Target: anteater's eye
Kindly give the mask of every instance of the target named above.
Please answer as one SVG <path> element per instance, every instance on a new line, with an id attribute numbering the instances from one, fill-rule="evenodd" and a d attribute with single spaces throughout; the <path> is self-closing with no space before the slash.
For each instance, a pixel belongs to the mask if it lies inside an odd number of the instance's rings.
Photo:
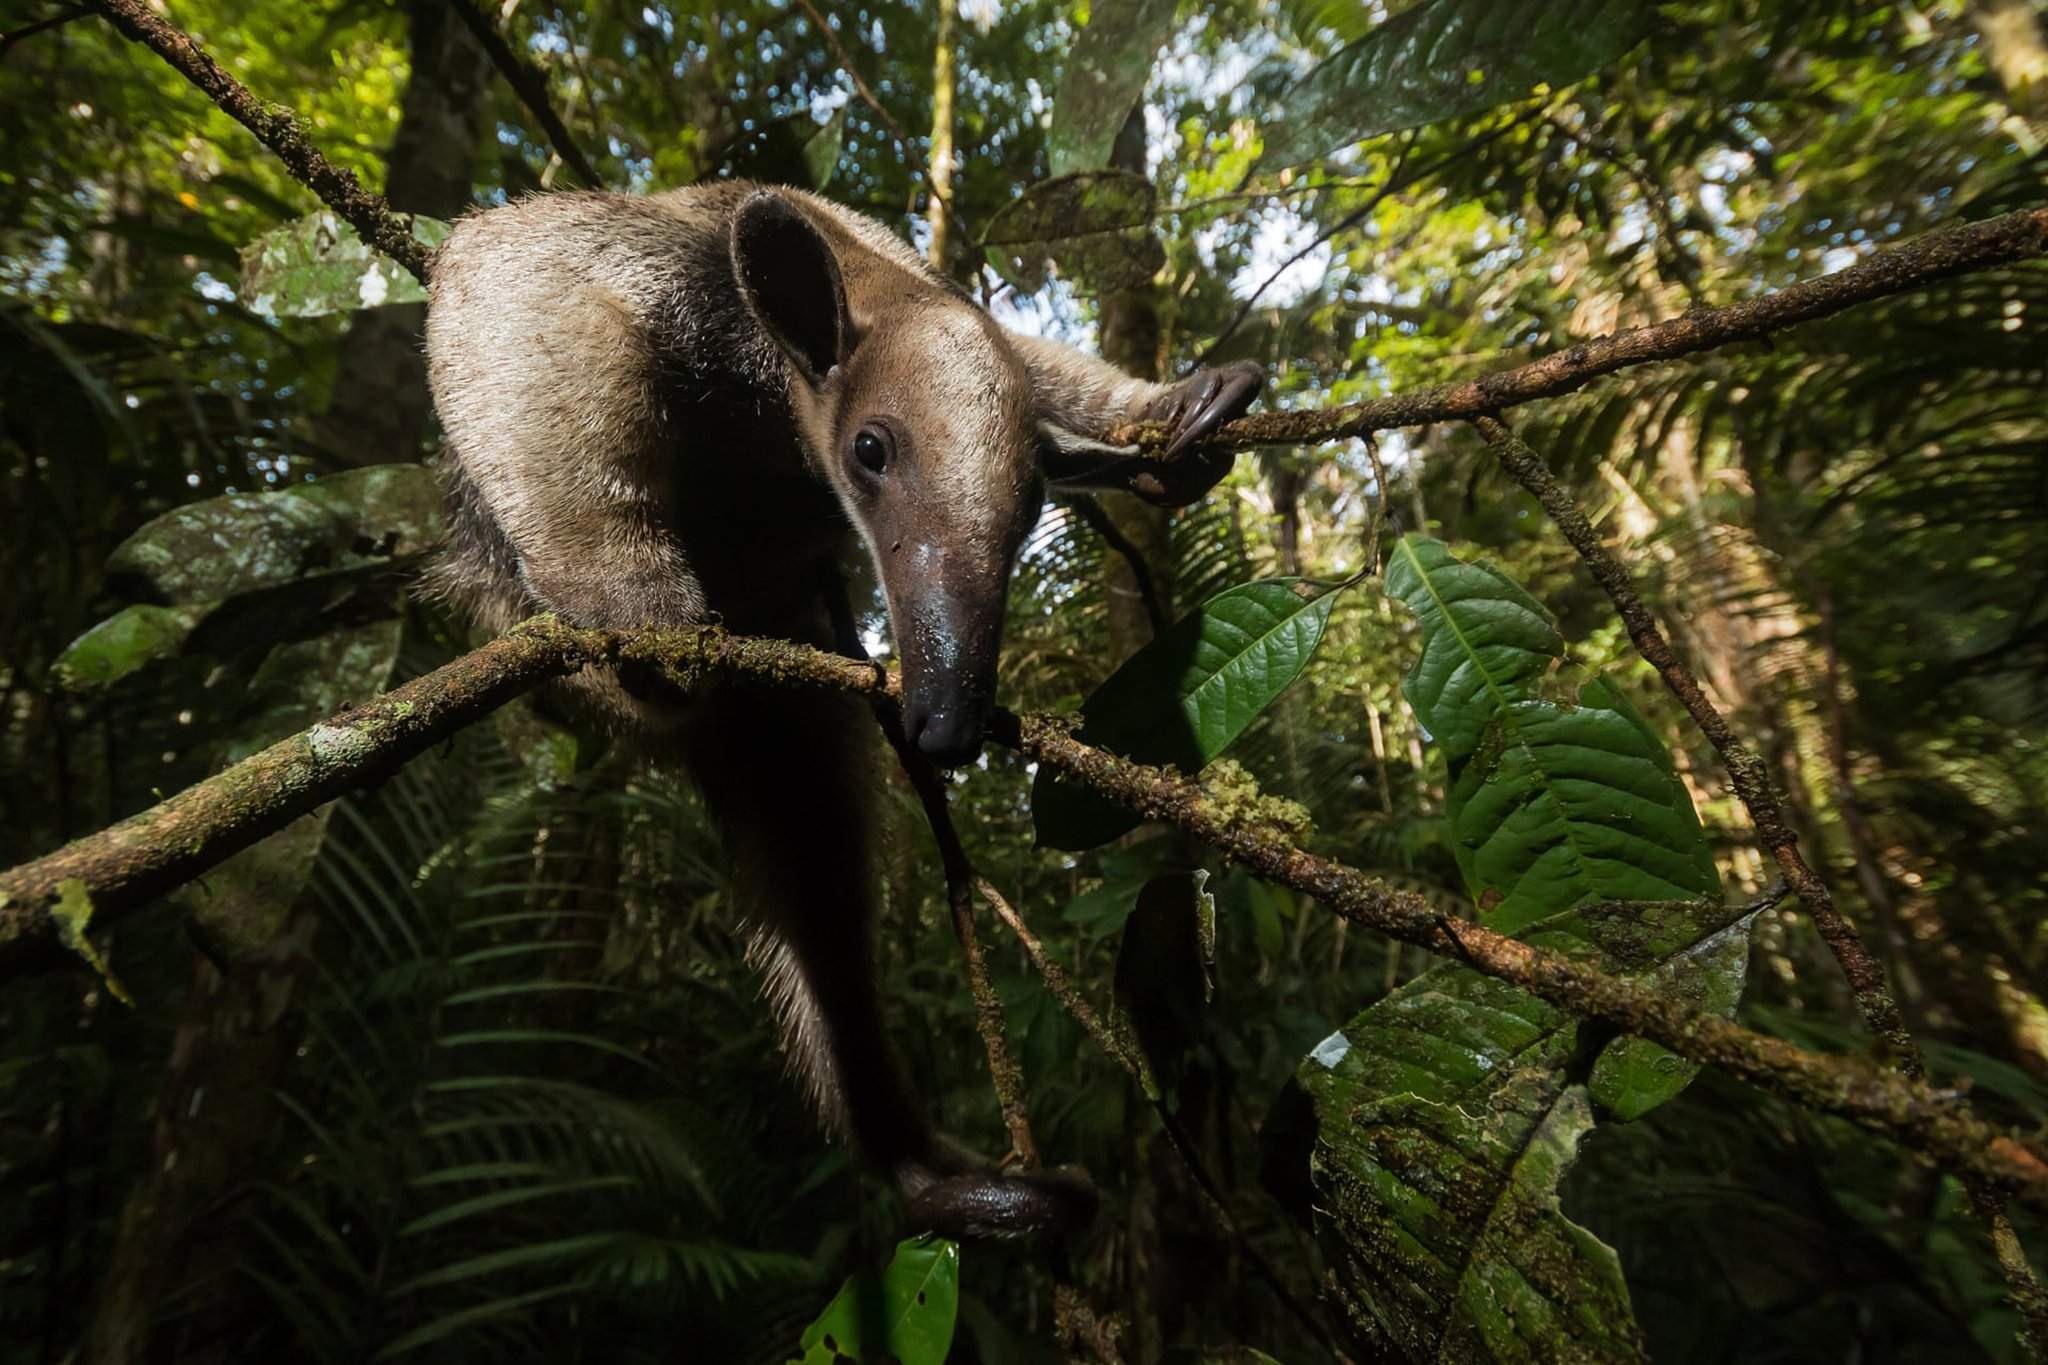
<path id="1" fill-rule="evenodd" d="M 853 452 L 856 461 L 871 475 L 881 475 L 889 462 L 891 442 L 885 431 L 872 427 L 861 429 L 854 439 Z"/>

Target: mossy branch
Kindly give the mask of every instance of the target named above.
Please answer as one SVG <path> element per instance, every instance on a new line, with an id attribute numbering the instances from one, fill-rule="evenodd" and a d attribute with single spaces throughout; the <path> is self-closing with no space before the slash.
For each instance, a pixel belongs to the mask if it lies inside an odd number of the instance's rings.
<path id="1" fill-rule="evenodd" d="M 1672 360 L 1778 332 L 1883 297 L 1904 294 L 1949 277 L 2048 255 L 2048 206 L 1940 229 L 1912 242 L 1878 252 L 1841 271 L 1724 307 L 1691 310 L 1678 318 L 1622 331 L 1561 350 L 1523 365 L 1462 382 L 1335 407 L 1255 413 L 1223 425 L 1199 449 L 1213 450 L 1335 442 L 1384 430 L 1493 415 L 1520 404 L 1573 392 L 1608 374 L 1637 365 Z M 1167 433 L 1159 423 L 1133 423 L 1109 435 L 1109 441 L 1163 452 Z"/>
<path id="2" fill-rule="evenodd" d="M 723 672 L 773 684 L 838 688 L 872 697 L 899 698 L 897 679 L 883 668 L 787 642 L 738 637 L 714 626 L 616 633 L 578 630 L 544 616 L 420 679 L 296 735 L 130 819 L 0 876 L 0 969 L 61 941 L 60 899 L 83 892 L 92 898 L 95 925 L 116 920 L 328 800 L 382 778 L 447 735 L 540 684 L 590 665 L 655 665 L 686 691 Z M 2048 1163 L 2012 1135 L 1981 1120 L 1952 1098 L 1861 1057 L 1823 1055 L 1756 1033 L 1564 956 L 1443 915 L 1422 898 L 1297 847 L 1286 829 L 1262 819 L 1262 807 L 1173 772 L 1130 762 L 1075 740 L 1071 717 L 997 713 L 992 728 L 995 739 L 1154 820 L 1158 819 L 1208 843 L 1272 881 L 1304 892 L 1355 923 L 1459 961 L 1579 1015 L 1598 1019 L 1810 1107 L 1840 1115 L 1900 1142 L 1933 1163 L 2009 1187 L 2026 1203 L 2048 1210 Z"/>
<path id="3" fill-rule="evenodd" d="M 123 35 L 151 49 L 212 99 L 215 104 L 255 134 L 281 160 L 292 174 L 353 227 L 366 242 L 399 262 L 425 285 L 432 252 L 412 234 L 410 216 L 395 212 L 383 197 L 365 188 L 351 171 L 333 164 L 311 142 L 291 108 L 262 101 L 229 74 L 190 36 L 160 17 L 144 0 L 85 0 L 91 9 L 105 16 Z"/>

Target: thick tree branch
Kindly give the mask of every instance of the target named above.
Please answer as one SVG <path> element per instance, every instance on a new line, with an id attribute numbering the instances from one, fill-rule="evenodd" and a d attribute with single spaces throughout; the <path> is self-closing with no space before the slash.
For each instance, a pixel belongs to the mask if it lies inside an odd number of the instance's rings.
<path id="1" fill-rule="evenodd" d="M 365 189 L 350 170 L 333 165 L 308 139 L 294 114 L 286 106 L 264 103 L 221 68 L 195 41 L 154 13 L 143 0 L 87 0 L 91 7 L 105 16 L 124 35 L 150 48 L 211 98 L 224 111 L 248 128 L 283 161 L 291 173 L 354 227 L 366 242 L 399 262 L 424 284 L 428 279 L 431 251 L 412 235 L 409 216 L 395 213 L 382 197 Z"/>
<path id="2" fill-rule="evenodd" d="M 1576 345 L 1521 366 L 1467 381 L 1330 408 L 1256 413 L 1225 424 L 1200 448 L 1209 450 L 1332 442 L 1384 430 L 1492 415 L 1519 404 L 1572 392 L 1607 374 L 1636 365 L 1669 360 L 1779 331 L 1882 297 L 1905 293 L 1952 276 L 2048 254 L 2048 206 L 1942 229 L 1907 244 L 1876 253 L 1846 269 L 1729 306 L 1692 311 L 1664 322 L 1635 328 Z M 1159 423 L 1132 423 L 1111 434 L 1110 441 L 1163 452 L 1167 433 Z"/>
<path id="3" fill-rule="evenodd" d="M 585 186 L 594 189 L 603 186 L 600 177 L 580 150 L 550 101 L 546 76 L 512 49 L 498 25 L 471 0 L 449 0 L 450 4 L 481 45 L 514 92 L 539 123 L 557 154 Z"/>
<path id="4" fill-rule="evenodd" d="M 687 693 L 715 674 L 735 672 L 775 684 L 824 686 L 898 700 L 897 681 L 882 668 L 786 642 L 736 637 L 714 626 L 618 633 L 578 630 L 538 617 L 468 657 L 281 743 L 137 816 L 0 876 L 0 968 L 84 928 L 56 911 L 88 894 L 101 922 L 132 910 L 344 791 L 378 779 L 443 736 L 531 688 L 590 664 L 636 663 L 658 667 Z M 1931 1162 L 2009 1186 L 2030 1205 L 2048 1210 L 2048 1161 L 1927 1085 L 1857 1057 L 1821 1055 L 1748 1030 L 1573 959 L 1444 916 L 1423 899 L 1295 846 L 1281 826 L 1261 822 L 1238 795 L 1220 797 L 1176 773 L 1129 762 L 1074 740 L 1071 718 L 998 712 L 992 724 L 997 740 L 1149 818 L 1174 825 L 1274 881 L 1310 895 L 1351 921 L 1465 963 L 1575 1014 L 1597 1018 L 1813 1108 L 1835 1113 L 1895 1139 Z"/>
<path id="5" fill-rule="evenodd" d="M 545 681 L 576 672 L 608 643 L 602 638 L 563 633 L 546 620 L 519 628 L 434 672 L 290 737 L 130 818 L 0 875 L 0 969 L 18 966 L 17 959 L 53 942 L 66 942 L 85 925 L 63 923 L 54 917 L 67 883 L 75 883 L 91 900 L 92 926 L 97 929 L 179 886 L 190 883 L 229 857 L 351 789 L 375 783 L 440 741 Z"/>

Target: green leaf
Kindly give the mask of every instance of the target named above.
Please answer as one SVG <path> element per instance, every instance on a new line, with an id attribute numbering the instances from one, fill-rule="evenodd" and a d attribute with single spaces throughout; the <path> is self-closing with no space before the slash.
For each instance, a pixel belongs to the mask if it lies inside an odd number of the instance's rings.
<path id="1" fill-rule="evenodd" d="M 1148 1098 L 1157 1101 L 1177 1091 L 1189 1053 L 1201 1036 L 1204 1016 L 1212 996 L 1215 947 L 1215 901 L 1206 889 L 1207 871 L 1173 872 L 1154 878 L 1141 890 L 1120 941 L 1114 973 L 1115 1006 L 1110 1024 L 1134 1043 L 1145 1068 L 1140 1081 Z"/>
<path id="2" fill-rule="evenodd" d="M 1386 573 L 1386 592 L 1404 603 L 1420 620 L 1424 633 L 1423 650 L 1402 689 L 1432 741 L 1454 762 L 1473 753 L 1486 727 L 1502 707 L 1525 696 L 1563 653 L 1563 642 L 1546 608 L 1492 566 L 1459 562 L 1440 541 L 1409 534 L 1396 542 Z"/>
<path id="3" fill-rule="evenodd" d="M 351 471 L 275 493 L 232 495 L 181 506 L 145 524 L 112 552 L 107 573 L 129 595 L 177 605 L 207 603 L 240 594 L 334 576 L 382 573 L 415 563 L 433 546 L 441 531 L 439 487 L 431 471 L 413 464 L 392 464 Z"/>
<path id="4" fill-rule="evenodd" d="M 1597 679 L 1582 686 L 1576 706 L 1541 700 L 1517 701 L 1499 710 L 1479 751 L 1463 762 L 1454 761 L 1446 805 L 1460 868 L 1487 925 L 1506 934 L 1590 897 L 1621 900 L 1660 900 L 1719 894 L 1718 874 L 1688 794 L 1674 771 L 1661 741 L 1650 735 L 1622 695 Z"/>
<path id="5" fill-rule="evenodd" d="M 1181 619 L 1125 662 L 1083 705 L 1081 739 L 1145 764 L 1170 764 L 1192 775 L 1221 753 L 1297 677 L 1321 642 L 1335 598 L 1335 586 L 1281 577 L 1227 589 Z M 1033 784 L 1032 809 L 1039 845 L 1064 850 L 1090 849 L 1135 827 L 1140 819 L 1123 808 L 1041 768 Z"/>
<path id="6" fill-rule="evenodd" d="M 1027 294 L 1045 287 L 1051 265 L 1099 292 L 1138 287 L 1150 282 L 1165 263 L 1165 252 L 1151 226 L 1156 194 L 1148 179 L 1126 171 L 1101 170 L 1072 174 L 1041 182 L 999 210 L 989 221 L 981 242 L 987 259 L 1002 276 Z"/>
<path id="7" fill-rule="evenodd" d="M 1158 50 L 1170 34 L 1178 0 L 1118 0 L 1092 5 L 1089 20 L 1073 44 L 1054 97 L 1047 143 L 1051 173 L 1056 176 L 1107 166 L 1118 133 L 1145 90 Z"/>
<path id="8" fill-rule="evenodd" d="M 68 646 L 52 665 L 52 675 L 58 686 L 79 693 L 104 687 L 152 663 L 175 655 L 212 604 L 202 603 L 169 608 L 140 602 L 129 606 L 96 625 Z"/>
<path id="9" fill-rule="evenodd" d="M 1619 58 L 1647 36 L 1654 10 L 1648 0 L 1530 0 L 1510 5 L 1491 0 L 1422 0 L 1345 45 L 1305 75 L 1282 96 L 1277 122 L 1268 126 L 1258 170 L 1275 170 L 1326 155 L 1366 139 L 1520 99 L 1541 83 L 1561 86 Z M 1320 27 L 1348 33 L 1353 28 L 1320 6 L 1313 21 Z"/>
<path id="10" fill-rule="evenodd" d="M 1648 901 L 1721 895 L 1718 874 L 1694 808 L 1659 736 L 1618 690 L 1598 679 L 1586 682 L 1571 705 L 1537 696 L 1535 690 L 1564 652 L 1549 612 L 1492 567 L 1459 562 L 1441 542 L 1409 535 L 1396 544 L 1386 584 L 1423 623 L 1424 649 L 1403 690 L 1446 755 L 1450 774 L 1445 811 L 1465 885 L 1488 926 L 1506 934 L 1591 900 Z M 1624 1119 L 1637 1116 L 1683 1090 L 1698 1070 L 1654 1044 L 1628 1039 L 1603 1054 L 1593 1077 L 1596 1098 Z M 1746 970 L 1746 953 L 1733 951 L 1675 963 L 1668 988 L 1695 992 L 1701 1006 L 1732 1013 Z"/>
<path id="11" fill-rule="evenodd" d="M 1458 964 L 1445 962 L 1368 1008 L 1317 1047 L 1296 1072 L 1315 1112 L 1314 1178 L 1319 1226 L 1345 1249 L 1336 1283 L 1366 1359 L 1641 1361 L 1642 1345 L 1612 1251 L 1557 1211 L 1556 1190 L 1597 1107 L 1618 1102 L 1636 1111 L 1675 1092 L 1673 1077 L 1652 1058 L 1609 1045 L 1587 1086 L 1570 1080 L 1583 1037 L 1580 1021 L 1519 989 Z M 1627 978 L 1660 983 L 1706 1008 L 1729 1004 L 1747 949 L 1747 912 L 1702 901 L 1651 905 L 1598 903 L 1532 925 L 1526 939 Z"/>
<path id="12" fill-rule="evenodd" d="M 901 1241 L 889 1265 L 879 1277 L 870 1274 L 851 1276 L 821 1315 L 805 1330 L 792 1365 L 844 1365 L 944 1365 L 954 1333 L 958 1304 L 959 1248 L 954 1242 L 938 1239 Z"/>
<path id="13" fill-rule="evenodd" d="M 802 155 L 814 189 L 822 190 L 829 184 L 835 173 L 844 147 L 846 106 L 842 105 L 805 142 Z"/>
<path id="14" fill-rule="evenodd" d="M 1529 994 L 1454 963 L 1441 964 L 1369 1008 L 1318 1047 L 1297 1072 L 1318 1122 L 1312 1170 L 1321 1225 L 1346 1249 L 1336 1283 L 1366 1358 L 1641 1361 L 1644 1350 L 1613 1252 L 1558 1211 L 1557 1186 L 1597 1114 L 1629 1120 L 1673 1097 L 1697 1068 L 1640 1039 L 1610 1040 Z M 1423 647 L 1405 690 L 1449 762 L 1446 812 L 1465 881 L 1491 925 L 1709 1011 L 1733 1012 L 1747 960 L 1747 917 L 1720 905 L 1718 878 L 1695 813 L 1659 737 L 1616 689 L 1595 678 L 1569 703 L 1537 694 L 1564 652 L 1548 611 L 1495 569 L 1459 562 L 1441 543 L 1410 535 L 1395 545 L 1386 584 L 1421 620 Z"/>
<path id="15" fill-rule="evenodd" d="M 427 292 L 405 267 L 364 243 L 353 228 L 332 211 L 324 209 L 261 236 L 242 248 L 238 297 L 251 311 L 273 317 L 314 317 L 389 304 L 425 302 Z M 413 237 L 430 247 L 438 247 L 448 234 L 449 225 L 441 220 L 416 216 L 412 219 Z"/>
<path id="16" fill-rule="evenodd" d="M 1535 690 L 1563 654 L 1563 643 L 1546 609 L 1489 566 L 1462 563 L 1438 541 L 1407 535 L 1396 544 L 1387 575 L 1387 590 L 1409 607 L 1423 624 L 1423 651 L 1403 686 L 1412 706 L 1447 758 L 1451 778 L 1445 805 L 1462 874 L 1489 927 L 1506 933 L 1590 899 L 1657 900 L 1719 895 L 1718 875 L 1694 809 L 1661 740 L 1618 690 L 1597 679 L 1585 683 L 1573 705 L 1538 697 Z"/>

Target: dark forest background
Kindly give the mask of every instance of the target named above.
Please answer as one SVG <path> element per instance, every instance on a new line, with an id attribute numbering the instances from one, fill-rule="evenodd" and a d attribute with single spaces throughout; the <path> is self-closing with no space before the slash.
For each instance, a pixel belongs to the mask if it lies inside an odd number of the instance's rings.
<path id="1" fill-rule="evenodd" d="M 106 946 L 111 979 L 72 964 L 0 990 L 0 1361 L 786 1359 L 845 1274 L 885 1259 L 902 1232 L 900 1204 L 819 1133 L 782 1068 L 713 832 L 690 791 L 524 704 L 174 897 L 263 906 L 262 941 L 223 945 L 181 913 L 136 916 Z M 1025 293 L 985 262 L 975 235 L 1059 164 L 1048 115 L 1090 6 L 1044 0 L 825 4 L 885 123 L 800 4 L 508 0 L 488 6 L 607 185 L 644 192 L 726 175 L 812 185 L 930 245 L 923 163 L 939 125 L 958 148 L 941 262 L 1009 322 L 1084 342 L 1138 373 L 1248 357 L 1268 368 L 1267 406 L 1323 406 L 1449 380 L 1838 269 L 1876 248 L 2048 198 L 2048 20 L 2030 0 L 1689 0 L 1654 6 L 1647 38 L 1589 76 L 1271 166 L 1270 102 L 1384 16 L 1379 5 L 1211 3 L 1179 13 L 1110 157 L 1152 182 L 1163 263 L 1150 280 L 1103 289 L 1072 273 Z M 435 532 L 431 488 L 400 470 L 435 454 L 414 304 L 277 319 L 236 293 L 241 247 L 318 207 L 310 194 L 173 72 L 92 15 L 3 0 L 0 59 L 0 866 L 42 854 L 468 647 L 459 626 L 405 590 Z M 2020 1129 L 2048 1123 L 2048 350 L 2039 262 L 1950 280 L 1764 341 L 1620 374 L 1516 417 L 1635 575 L 1719 704 L 1765 756 L 1806 850 L 1877 953 L 1938 1081 Z M 1128 1316 L 1128 1360 L 1330 1359 L 1253 1260 L 1314 1302 L 1327 1272 L 1285 1155 L 1291 1075 L 1315 1044 L 1428 962 L 1214 858 L 1215 994 L 1182 1041 L 1172 1100 L 1240 1229 L 1217 1225 L 1139 1088 L 1082 1035 L 1009 936 L 984 934 L 1042 1150 L 1088 1167 L 1106 1199 L 1095 1235 L 1063 1257 L 970 1246 L 961 1260 L 958 1360 L 1050 1360 L 1055 1274 Z M 1595 1129 L 1562 1189 L 1564 1211 L 1615 1248 L 1654 1360 L 2019 1361 L 2018 1321 L 1962 1188 L 1871 1135 L 1708 1074 L 1645 1119 Z M 1016 574 L 1001 689 L 1012 706 L 1072 709 L 1164 619 L 1254 578 L 1356 573 L 1378 513 L 1496 565 L 1556 613 L 1574 663 L 1607 670 L 1670 747 L 1732 902 L 1762 890 L 1771 872 L 1717 759 L 1641 662 L 1578 559 L 1468 426 L 1450 424 L 1326 447 L 1259 451 L 1186 512 L 1050 506 Z M 164 12 L 399 209 L 439 218 L 577 181 L 446 0 L 177 0 Z M 1337 601 L 1319 655 L 1231 756 L 1314 817 L 1312 846 L 1469 914 L 1444 815 L 1446 772 L 1400 686 L 1417 653 L 1416 622 L 1370 583 Z M 880 955 L 893 1036 L 950 1133 L 993 1153 L 1005 1142 L 928 832 L 907 783 L 890 774 Z M 1024 765 L 995 749 L 951 788 L 968 851 L 1091 995 L 1110 1000 L 1139 886 L 1183 851 L 1147 832 L 1079 856 L 1035 850 Z M 1790 902 L 1753 928 L 1742 1023 L 1828 1051 L 1865 1046 L 1854 1000 L 1811 926 Z M 201 510 L 171 535 L 156 518 L 219 498 L 327 486 L 377 497 L 404 534 L 371 553 L 320 528 L 224 532 Z"/>

